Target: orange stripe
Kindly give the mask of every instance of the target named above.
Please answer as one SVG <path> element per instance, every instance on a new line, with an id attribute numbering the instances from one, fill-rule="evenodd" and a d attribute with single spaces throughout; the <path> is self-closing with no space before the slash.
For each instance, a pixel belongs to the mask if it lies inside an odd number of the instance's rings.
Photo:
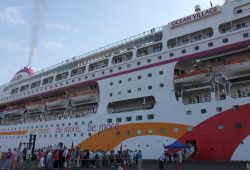
<path id="1" fill-rule="evenodd" d="M 5 132 L 0 132 L 0 136 L 9 135 L 23 135 L 27 133 L 29 131 L 21 130 L 23 131 L 19 131 Z"/>
<path id="2" fill-rule="evenodd" d="M 189 126 L 180 124 L 168 123 L 134 123 L 132 124 L 120 125 L 120 126 L 115 128 L 115 127 L 99 132 L 95 134 L 83 141 L 79 144 L 78 145 L 81 149 L 85 149 L 96 150 L 100 149 L 109 150 L 107 149 L 112 150 L 123 141 L 130 138 L 138 136 L 153 135 L 161 136 L 165 136 L 177 139 L 178 138 L 179 138 L 186 133 L 187 133 L 187 128 L 191 126 Z M 162 129 L 163 127 L 166 131 L 166 133 L 160 133 L 160 129 Z M 137 130 L 141 130 L 143 132 L 140 134 L 136 134 Z M 178 128 L 178 132 L 174 132 L 173 130 L 174 128 Z M 150 129 L 154 132 L 151 134 L 149 134 L 148 131 Z M 125 132 L 130 131 L 129 135 Z M 119 135 L 117 134 L 119 131 Z"/>

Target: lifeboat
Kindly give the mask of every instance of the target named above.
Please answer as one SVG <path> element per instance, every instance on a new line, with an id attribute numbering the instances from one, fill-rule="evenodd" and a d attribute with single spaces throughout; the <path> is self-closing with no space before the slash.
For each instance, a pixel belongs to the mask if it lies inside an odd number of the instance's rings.
<path id="1" fill-rule="evenodd" d="M 247 74 L 249 74 L 250 68 L 250 60 L 246 61 L 236 60 L 232 60 L 225 62 L 224 66 L 221 72 L 225 77 L 226 78 L 230 79 L 230 78 L 234 77 L 243 76 Z"/>
<path id="2" fill-rule="evenodd" d="M 213 77 L 211 72 L 207 70 L 195 70 L 190 72 L 182 74 L 179 75 L 175 78 L 174 83 L 179 84 L 188 84 L 205 83 L 211 81 Z"/>
<path id="3" fill-rule="evenodd" d="M 55 98 L 47 99 L 45 102 L 46 107 L 47 105 L 47 110 L 52 110 L 61 109 L 65 109 L 67 108 L 69 103 L 69 99 L 68 99 L 65 97 L 57 97 L 59 98 Z"/>
<path id="4" fill-rule="evenodd" d="M 25 110 L 25 108 L 21 107 L 13 107 L 15 108 L 10 108 L 4 111 L 3 113 L 4 117 L 13 117 L 22 116 L 24 114 Z"/>
<path id="5" fill-rule="evenodd" d="M 26 103 L 26 109 L 28 113 L 30 113 L 43 112 L 45 108 L 45 106 L 44 102 L 40 101 L 36 101 L 38 102 L 34 102 Z"/>
<path id="6" fill-rule="evenodd" d="M 74 93 L 70 94 L 71 105 L 73 106 L 84 105 L 82 104 L 96 103 L 98 99 L 98 95 L 97 90 L 87 90 L 83 91 L 73 92 Z"/>

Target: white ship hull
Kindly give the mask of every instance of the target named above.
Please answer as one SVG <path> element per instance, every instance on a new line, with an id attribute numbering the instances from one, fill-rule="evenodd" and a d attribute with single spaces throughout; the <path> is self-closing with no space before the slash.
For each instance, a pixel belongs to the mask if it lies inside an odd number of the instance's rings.
<path id="1" fill-rule="evenodd" d="M 0 145 L 4 152 L 9 148 L 17 147 L 20 142 L 28 142 L 30 134 L 36 135 L 36 148 L 45 147 L 63 142 L 64 146 L 71 148 L 72 144 L 82 149 L 95 150 L 119 150 L 120 148 L 134 150 L 142 150 L 144 159 L 157 159 L 164 149 L 163 145 L 170 144 L 176 140 L 194 145 L 196 149 L 195 156 L 202 160 L 250 160 L 249 154 L 250 142 L 250 96 L 239 95 L 235 97 L 230 97 L 237 92 L 246 92 L 250 87 L 250 81 L 248 77 L 238 80 L 230 81 L 223 77 L 222 73 L 227 76 L 240 75 L 250 71 L 247 64 L 224 67 L 224 63 L 220 62 L 229 59 L 243 59 L 250 60 L 249 51 L 250 39 L 249 41 L 250 27 L 245 26 L 250 23 L 249 6 L 249 0 L 241 0 L 229 2 L 220 7 L 214 7 L 174 21 L 167 25 L 105 47 L 53 67 L 34 73 L 28 68 L 19 71 L 11 82 L 0 87 L 0 109 L 7 108 L 11 105 L 17 107 L 24 103 L 28 103 L 37 99 L 45 101 L 46 108 L 39 116 L 30 118 L 30 122 L 26 122 L 24 113 L 43 109 L 41 105 L 30 106 L 17 111 L 4 112 L 4 115 L 9 114 L 21 115 L 20 119 L 11 121 L 4 116 L 0 128 Z M 212 72 L 176 79 L 178 72 L 190 73 L 194 68 L 198 70 L 211 70 Z M 93 90 L 97 93 L 82 95 L 73 95 L 78 90 Z M 25 83 L 33 87 L 24 92 L 20 91 Z M 28 73 L 28 76 L 19 79 L 22 72 Z M 230 24 L 241 23 L 240 27 Z M 216 77 L 222 81 L 214 81 Z M 243 13 L 237 14 L 238 9 Z"/>

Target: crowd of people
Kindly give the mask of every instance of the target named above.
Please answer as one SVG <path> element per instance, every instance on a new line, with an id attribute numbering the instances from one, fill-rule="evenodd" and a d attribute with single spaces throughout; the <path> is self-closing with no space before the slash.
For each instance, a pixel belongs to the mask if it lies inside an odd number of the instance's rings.
<path id="1" fill-rule="evenodd" d="M 67 169 L 74 168 L 86 167 L 90 168 L 101 167 L 107 167 L 124 166 L 131 167 L 137 164 L 138 170 L 142 170 L 142 154 L 141 150 L 134 150 L 134 151 L 127 149 L 126 150 L 112 151 L 106 150 L 108 151 L 99 150 L 95 151 L 87 150 L 81 150 L 79 147 L 70 149 L 66 148 L 59 149 L 51 147 L 36 149 L 32 154 L 30 149 L 25 148 L 21 150 L 22 149 L 14 149 L 13 152 L 10 148 L 7 153 L 2 153 L 2 158 L 4 162 L 2 169 L 10 169 L 14 170 L 19 169 L 23 169 L 23 162 L 26 161 L 31 170 L 35 166 L 41 168 L 51 169 L 54 168 L 62 168 L 67 167 Z"/>

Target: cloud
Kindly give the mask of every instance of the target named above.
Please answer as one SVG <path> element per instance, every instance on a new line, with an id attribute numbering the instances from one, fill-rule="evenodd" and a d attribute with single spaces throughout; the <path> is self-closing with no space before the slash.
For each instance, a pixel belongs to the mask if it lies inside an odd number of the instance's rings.
<path id="1" fill-rule="evenodd" d="M 69 24 L 46 24 L 45 28 L 48 30 L 54 30 L 59 31 L 57 30 L 62 31 L 69 31 L 77 33 L 79 32 L 79 29 L 74 27 Z"/>
<path id="2" fill-rule="evenodd" d="M 0 12 L 0 24 L 9 25 L 15 25 L 24 24 L 26 22 L 24 17 L 23 15 L 20 7 L 12 6 L 8 6 L 10 7 L 7 7 L 1 11 Z"/>
<path id="3" fill-rule="evenodd" d="M 44 44 L 43 44 L 45 48 L 52 49 L 56 49 L 65 47 L 64 46 L 64 44 L 62 42 L 58 41 L 46 41 L 48 42 L 44 42 Z"/>

